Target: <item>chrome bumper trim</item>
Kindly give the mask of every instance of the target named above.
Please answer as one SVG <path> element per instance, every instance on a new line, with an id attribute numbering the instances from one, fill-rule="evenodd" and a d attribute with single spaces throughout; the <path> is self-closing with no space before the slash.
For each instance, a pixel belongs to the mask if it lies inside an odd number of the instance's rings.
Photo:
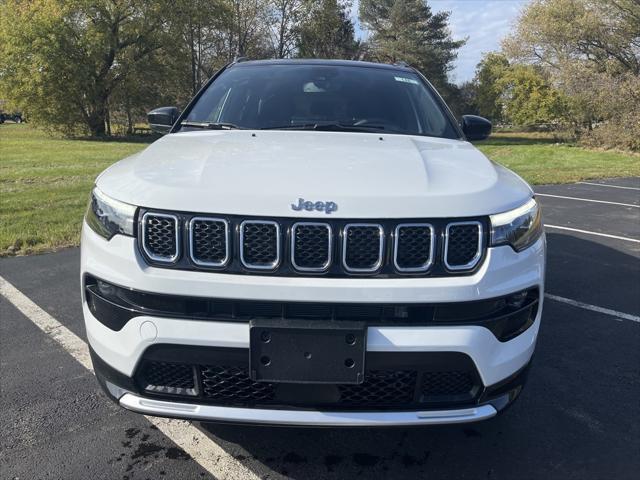
<path id="1" fill-rule="evenodd" d="M 133 411 L 149 415 L 175 417 L 198 421 L 220 421 L 238 423 L 278 425 L 315 426 L 343 426 L 347 427 L 368 426 L 405 426 L 465 423 L 487 419 L 496 415 L 496 409 L 489 404 L 471 408 L 452 410 L 380 412 L 328 412 L 304 410 L 285 410 L 226 407 L 162 401 L 141 397 L 131 393 L 126 393 L 119 400 L 121 406 Z"/>

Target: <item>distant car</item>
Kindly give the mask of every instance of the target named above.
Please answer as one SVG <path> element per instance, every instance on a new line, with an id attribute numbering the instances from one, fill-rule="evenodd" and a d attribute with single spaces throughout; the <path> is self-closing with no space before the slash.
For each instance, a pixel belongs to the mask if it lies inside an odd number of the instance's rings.
<path id="1" fill-rule="evenodd" d="M 22 123 L 25 121 L 22 113 L 20 112 L 15 112 L 13 113 L 0 113 L 0 124 L 4 123 L 7 121 L 11 121 L 17 123 Z"/>

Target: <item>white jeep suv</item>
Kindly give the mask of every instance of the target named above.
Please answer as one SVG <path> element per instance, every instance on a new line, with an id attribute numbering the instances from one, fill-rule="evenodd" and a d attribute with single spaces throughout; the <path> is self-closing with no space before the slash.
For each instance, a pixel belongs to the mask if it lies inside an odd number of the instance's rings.
<path id="1" fill-rule="evenodd" d="M 108 168 L 96 181 L 83 227 L 81 272 L 84 318 L 97 378 L 107 394 L 125 408 L 146 414 L 199 420 L 273 424 L 334 426 L 416 425 L 467 422 L 490 418 L 514 401 L 523 386 L 540 325 L 545 269 L 545 244 L 540 211 L 530 187 L 512 171 L 490 161 L 466 140 L 487 138 L 492 125 L 481 117 L 464 116 L 459 125 L 434 89 L 419 72 L 407 66 L 342 61 L 236 61 L 217 73 L 182 112 L 170 106 L 149 113 L 152 128 L 168 133 L 145 150 Z"/>

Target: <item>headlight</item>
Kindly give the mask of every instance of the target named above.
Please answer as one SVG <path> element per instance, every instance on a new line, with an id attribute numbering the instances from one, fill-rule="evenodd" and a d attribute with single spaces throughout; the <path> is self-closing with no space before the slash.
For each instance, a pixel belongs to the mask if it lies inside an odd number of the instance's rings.
<path id="1" fill-rule="evenodd" d="M 103 193 L 95 186 L 91 193 L 90 201 L 85 218 L 86 222 L 94 231 L 108 240 L 112 238 L 115 234 L 121 234 L 130 236 L 134 236 L 134 218 L 137 207 L 110 198 Z"/>
<path id="2" fill-rule="evenodd" d="M 491 234 L 491 246 L 505 245 L 509 245 L 517 252 L 521 251 L 532 245 L 541 235 L 543 231 L 541 212 L 536 200 L 532 198 L 522 206 L 510 211 L 490 216 L 490 220 L 492 229 Z"/>

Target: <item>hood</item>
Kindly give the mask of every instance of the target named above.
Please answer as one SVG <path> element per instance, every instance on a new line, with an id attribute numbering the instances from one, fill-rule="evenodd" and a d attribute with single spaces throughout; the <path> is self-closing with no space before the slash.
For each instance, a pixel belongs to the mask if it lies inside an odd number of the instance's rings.
<path id="1" fill-rule="evenodd" d="M 384 218 L 457 217 L 484 215 L 504 211 L 520 205 L 533 194 L 527 184 L 510 171 L 490 161 L 469 142 L 418 136 L 369 134 L 365 133 L 307 131 L 233 131 L 197 131 L 167 135 L 138 154 L 114 164 L 98 178 L 97 185 L 106 194 L 121 201 L 143 207 L 191 212 L 285 217 Z M 314 202 L 333 202 L 337 207 L 336 211 L 296 209 L 300 200 Z"/>

